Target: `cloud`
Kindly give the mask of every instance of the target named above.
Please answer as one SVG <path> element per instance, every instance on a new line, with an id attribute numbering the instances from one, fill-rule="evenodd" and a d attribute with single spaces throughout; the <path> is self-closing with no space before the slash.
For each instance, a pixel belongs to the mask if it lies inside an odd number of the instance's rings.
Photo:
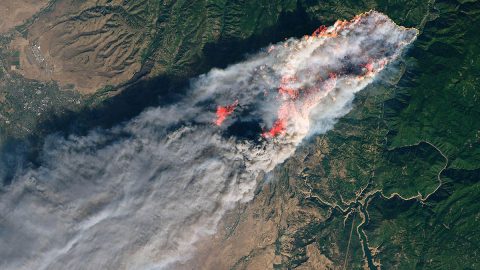
<path id="1" fill-rule="evenodd" d="M 337 119 L 348 112 L 355 93 L 365 88 L 386 65 L 397 58 L 405 47 L 414 40 L 418 31 L 397 26 L 383 14 L 371 11 L 348 22 L 341 22 L 312 36 L 276 44 L 241 63 L 233 65 L 223 70 L 215 69 L 195 80 L 185 98 L 176 104 L 150 109 L 128 122 L 107 130 L 92 130 L 86 137 L 72 136 L 66 139 L 51 135 L 47 140 L 42 151 L 41 166 L 35 169 L 25 169 L 15 175 L 14 182 L 0 195 L 0 269 L 163 269 L 188 259 L 194 253 L 193 244 L 203 237 L 214 233 L 218 222 L 224 213 L 238 203 L 251 200 L 258 180 L 291 155 L 306 136 L 331 129 Z M 217 107 L 234 104 L 220 126 L 215 125 Z"/>

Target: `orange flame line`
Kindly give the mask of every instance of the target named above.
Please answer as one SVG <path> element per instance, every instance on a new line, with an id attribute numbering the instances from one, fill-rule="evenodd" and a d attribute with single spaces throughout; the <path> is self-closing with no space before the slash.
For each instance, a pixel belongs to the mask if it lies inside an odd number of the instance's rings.
<path id="1" fill-rule="evenodd" d="M 238 100 L 235 101 L 235 102 L 229 105 L 225 106 L 217 106 L 216 117 L 217 115 L 215 123 L 217 126 L 221 126 L 221 124 L 225 121 L 227 117 L 233 113 L 238 104 Z"/>

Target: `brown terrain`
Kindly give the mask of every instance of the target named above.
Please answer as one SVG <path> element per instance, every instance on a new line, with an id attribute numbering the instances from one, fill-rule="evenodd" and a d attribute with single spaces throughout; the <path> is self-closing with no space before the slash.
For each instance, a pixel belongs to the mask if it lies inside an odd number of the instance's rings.
<path id="1" fill-rule="evenodd" d="M 141 64 L 141 52 L 147 44 L 146 29 L 132 22 L 131 18 L 120 16 L 118 12 L 108 12 L 108 8 L 114 9 L 114 5 L 121 1 L 84 1 L 64 0 L 56 2 L 52 11 L 47 13 L 36 20 L 28 27 L 28 33 L 26 37 L 17 36 L 11 43 L 11 49 L 20 52 L 20 72 L 25 78 L 43 81 L 56 81 L 62 86 L 74 86 L 76 90 L 84 94 L 94 93 L 103 87 L 110 85 L 117 85 L 125 82 L 132 78 L 134 74 L 140 70 Z"/>
<path id="2" fill-rule="evenodd" d="M 199 241 L 194 259 L 176 267 L 182 270 L 205 269 L 238 269 L 261 270 L 274 269 L 275 265 L 283 265 L 294 257 L 298 247 L 295 248 L 293 235 L 301 228 L 312 222 L 319 223 L 324 221 L 328 218 L 313 207 L 308 208 L 300 206 L 297 198 L 292 196 L 292 191 L 286 190 L 282 183 L 269 183 L 264 186 L 262 191 L 255 196 L 254 200 L 246 205 L 240 205 L 225 216 L 215 235 L 205 240 Z M 315 242 L 306 246 L 307 261 L 294 269 L 311 270 L 341 269 L 319 251 Z"/>
<path id="3" fill-rule="evenodd" d="M 352 269 L 354 256 L 358 261 L 362 256 L 362 250 L 357 237 L 357 227 L 364 218 L 354 211 L 344 215 L 339 209 L 349 204 L 358 196 L 356 189 L 336 198 L 336 186 L 331 186 L 332 182 L 341 182 L 353 184 L 351 176 L 346 173 L 346 164 L 333 157 L 329 139 L 319 136 L 315 141 L 315 147 L 300 147 L 293 158 L 288 159 L 281 167 L 274 170 L 274 180 L 260 185 L 253 200 L 246 204 L 239 205 L 224 216 L 215 235 L 199 241 L 196 247 L 194 257 L 181 265 L 177 265 L 175 269 L 188 270 L 200 269 L 237 270 L 298 269 L 303 270 Z M 335 173 L 331 175 L 323 169 L 326 161 Z M 308 181 L 317 178 L 332 178 L 336 181 Z M 362 262 L 358 267 L 368 269 L 367 265 Z M 316 192 L 321 189 L 321 196 Z"/>
<path id="4" fill-rule="evenodd" d="M 43 8 L 48 4 L 49 0 L 1 0 L 0 17 L 0 35 L 8 31 L 12 28 L 23 23 L 26 20 L 32 16 Z"/>

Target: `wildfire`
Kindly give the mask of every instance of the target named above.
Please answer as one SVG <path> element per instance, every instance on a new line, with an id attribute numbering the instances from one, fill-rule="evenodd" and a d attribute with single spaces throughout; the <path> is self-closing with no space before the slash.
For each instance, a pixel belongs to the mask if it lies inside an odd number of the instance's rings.
<path id="1" fill-rule="evenodd" d="M 217 106 L 216 117 L 215 123 L 217 126 L 221 126 L 221 124 L 225 121 L 227 117 L 233 113 L 238 104 L 238 100 L 235 101 L 235 102 L 229 105 L 223 106 Z"/>
<path id="2" fill-rule="evenodd" d="M 299 95 L 299 89 L 298 89 L 291 84 L 293 84 L 297 81 L 296 77 L 292 76 L 283 76 L 281 80 L 281 84 L 278 89 L 279 94 L 286 99 L 290 98 L 291 99 L 296 99 Z"/>
<path id="3" fill-rule="evenodd" d="M 322 25 L 311 34 L 306 36 L 298 42 L 287 41 L 277 46 L 271 44 L 266 53 L 276 56 L 282 51 L 289 50 L 286 58 L 281 63 L 278 68 L 281 78 L 276 87 L 276 101 L 278 105 L 276 113 L 276 118 L 270 128 L 263 131 L 262 136 L 267 139 L 283 135 L 307 126 L 310 112 L 316 106 L 337 87 L 337 80 L 341 80 L 348 84 L 369 79 L 382 70 L 389 61 L 387 57 L 380 58 L 376 56 L 370 56 L 366 53 L 359 60 L 361 69 L 353 68 L 347 64 L 343 66 L 329 67 L 325 65 L 327 70 L 317 69 L 315 63 L 311 66 L 305 64 L 309 57 L 316 56 L 315 49 L 321 46 L 326 46 L 330 48 L 330 55 L 326 55 L 326 58 L 349 53 L 344 50 L 345 43 L 350 35 L 354 35 L 356 27 L 364 27 L 370 15 L 377 16 L 376 12 L 369 12 L 355 16 L 351 21 L 339 20 L 329 27 Z M 216 125 L 220 126 L 230 114 L 232 114 L 238 104 L 238 100 L 230 105 L 217 107 Z M 376 19 L 377 24 L 385 23 L 384 18 Z M 266 98 L 269 94 L 265 88 L 264 95 Z"/>
<path id="4" fill-rule="evenodd" d="M 276 135 L 284 134 L 286 131 L 286 121 L 282 119 L 277 119 L 279 120 L 276 120 L 272 127 L 269 131 L 262 133 L 262 136 L 265 138 L 272 138 L 278 136 Z"/>
<path id="5" fill-rule="evenodd" d="M 315 30 L 312 34 L 312 36 L 320 36 L 325 34 L 328 28 L 324 25 L 321 26 Z"/>
<path id="6" fill-rule="evenodd" d="M 335 88 L 337 80 L 337 74 L 331 71 L 320 87 L 311 87 L 308 89 L 301 89 L 295 84 L 297 80 L 296 74 L 284 75 L 278 88 L 278 94 L 282 101 L 277 113 L 277 119 L 269 130 L 261 134 L 265 138 L 271 138 L 285 134 L 289 121 L 296 117 L 300 116 L 304 118 L 308 117 L 309 111 L 326 95 Z M 333 26 L 329 27 L 323 25 L 318 28 L 309 36 L 305 36 L 305 40 L 310 41 L 317 39 L 333 39 L 338 38 L 341 31 L 359 22 L 365 14 L 357 16 L 350 21 L 344 20 L 338 20 Z M 365 77 L 374 75 L 376 70 L 373 61 L 369 60 L 364 66 L 364 74 L 358 78 L 363 80 Z M 386 61 L 381 61 L 379 69 L 382 69 Z M 317 79 L 322 82 L 322 77 Z M 323 96 L 318 94 L 323 92 Z M 296 102 L 299 98 L 301 102 Z M 270 48 L 269 53 L 272 51 Z M 292 70 L 290 67 L 288 70 Z"/>

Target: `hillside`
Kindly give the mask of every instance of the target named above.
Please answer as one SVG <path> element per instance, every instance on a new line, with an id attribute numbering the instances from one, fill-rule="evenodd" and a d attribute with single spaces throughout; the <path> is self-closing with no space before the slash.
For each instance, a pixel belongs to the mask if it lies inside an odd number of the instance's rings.
<path id="1" fill-rule="evenodd" d="M 401 60 L 387 70 L 387 75 L 356 96 L 351 111 L 326 133 L 309 138 L 257 188 L 254 199 L 228 212 L 216 234 L 198 243 L 196 257 L 178 265 L 180 269 L 480 269 L 480 231 L 478 227 L 480 186 L 480 35 L 480 0 L 363 0 L 359 1 L 267 0 L 254 1 L 204 0 L 195 1 L 123 0 L 85 0 L 17 1 L 5 0 L 11 12 L 0 15 L 0 161 L 8 168 L 0 176 L 10 176 L 19 162 L 12 153 L 20 152 L 36 166 L 45 134 L 56 132 L 81 135 L 99 126 L 110 127 L 135 116 L 148 107 L 174 103 L 190 85 L 190 79 L 216 67 L 223 68 L 268 45 L 288 38 L 312 33 L 317 27 L 373 9 L 384 12 L 399 25 L 420 29 L 420 34 Z"/>
<path id="2" fill-rule="evenodd" d="M 225 1 L 167 1 L 147 0 L 135 1 L 107 0 L 97 1 L 51 0 L 48 4 L 39 2 L 30 9 L 29 18 L 15 16 L 19 19 L 4 27 L 6 32 L 0 36 L 0 95 L 2 103 L 0 114 L 1 139 L 6 136 L 21 137 L 38 133 L 38 125 L 54 116 L 60 116 L 67 111 L 79 111 L 119 93 L 141 79 L 154 79 L 160 76 L 176 80 L 183 80 L 207 71 L 212 67 L 223 67 L 242 58 L 245 53 L 253 52 L 269 44 L 293 36 L 309 34 L 320 25 L 331 23 L 338 19 L 345 19 L 374 8 L 387 13 L 399 23 L 406 26 L 413 26 L 421 19 L 426 11 L 426 5 L 417 0 L 402 5 L 389 3 L 392 1 L 327 1 L 320 4 L 314 1 Z M 29 2 L 7 1 L 15 9 L 24 9 Z M 401 12 L 409 9 L 408 14 Z"/>

